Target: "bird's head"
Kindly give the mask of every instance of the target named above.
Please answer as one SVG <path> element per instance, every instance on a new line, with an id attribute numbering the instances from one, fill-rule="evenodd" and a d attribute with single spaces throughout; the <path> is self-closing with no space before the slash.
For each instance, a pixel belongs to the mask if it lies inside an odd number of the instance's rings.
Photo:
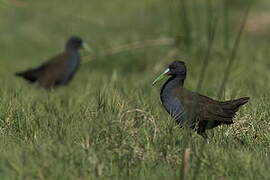
<path id="1" fill-rule="evenodd" d="M 186 76 L 187 71 L 185 63 L 182 61 L 173 61 L 168 67 L 161 75 L 156 78 L 152 84 L 153 85 L 154 85 L 161 80 L 167 75 L 168 76 L 172 76 L 182 78 L 183 80 L 187 77 Z"/>
<path id="2" fill-rule="evenodd" d="M 91 51 L 91 50 L 86 42 L 83 41 L 80 37 L 76 36 L 73 36 L 69 38 L 66 44 L 66 49 L 78 50 L 83 49 L 88 50 L 86 51 Z"/>

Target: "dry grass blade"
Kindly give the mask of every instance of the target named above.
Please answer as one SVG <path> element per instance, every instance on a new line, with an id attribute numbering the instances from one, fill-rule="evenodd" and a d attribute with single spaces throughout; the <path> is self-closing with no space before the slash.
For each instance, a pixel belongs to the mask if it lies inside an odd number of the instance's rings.
<path id="1" fill-rule="evenodd" d="M 150 113 L 140 109 L 130 109 L 132 110 L 128 110 L 120 115 L 120 122 L 126 122 L 124 121 L 123 120 L 126 115 L 127 115 L 131 113 L 140 113 L 154 125 L 154 131 L 153 138 L 152 137 L 153 141 L 156 137 L 157 133 L 158 129 L 157 131 L 157 126 L 155 120 L 155 119 L 151 113 L 150 115 Z"/>
<path id="2" fill-rule="evenodd" d="M 27 7 L 28 4 L 26 2 L 17 0 L 10 0 L 9 3 L 15 6 L 20 7 Z"/>
<path id="3" fill-rule="evenodd" d="M 182 165 L 180 177 L 182 177 L 179 179 L 185 179 L 187 176 L 189 171 L 190 165 L 190 158 L 191 152 L 190 148 L 186 148 L 183 155 Z"/>
<path id="4" fill-rule="evenodd" d="M 85 55 L 84 57 L 89 57 L 89 59 L 84 61 L 83 63 L 86 63 L 96 58 L 97 57 L 101 57 L 108 56 L 116 54 L 123 52 L 130 51 L 136 49 L 141 49 L 150 47 L 161 46 L 173 46 L 175 43 L 175 38 L 161 37 L 163 38 L 149 40 L 139 41 L 128 44 L 122 45 L 112 48 L 108 50 L 104 50 L 101 54 Z"/>

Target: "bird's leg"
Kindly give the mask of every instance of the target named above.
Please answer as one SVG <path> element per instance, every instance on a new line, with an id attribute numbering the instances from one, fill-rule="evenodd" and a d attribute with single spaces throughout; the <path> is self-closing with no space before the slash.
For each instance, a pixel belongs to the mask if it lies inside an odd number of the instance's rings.
<path id="1" fill-rule="evenodd" d="M 199 122 L 197 128 L 197 133 L 200 135 L 206 140 L 208 139 L 208 135 L 206 133 L 206 128 L 207 122 L 205 121 L 201 121 L 203 122 Z"/>
<path id="2" fill-rule="evenodd" d="M 207 136 L 206 132 L 198 132 L 199 136 L 200 134 L 206 141 L 208 138 L 208 134 Z"/>
<path id="3" fill-rule="evenodd" d="M 209 139 L 207 134 L 204 130 L 204 132 L 198 132 L 198 134 L 202 136 L 207 144 L 209 144 Z"/>
<path id="4" fill-rule="evenodd" d="M 199 124 L 199 126 L 198 131 L 197 129 L 197 133 L 203 137 L 207 144 L 209 144 L 209 139 L 207 133 L 205 132 L 205 128 L 202 127 L 204 126 L 200 126 L 201 125 L 203 124 Z"/>

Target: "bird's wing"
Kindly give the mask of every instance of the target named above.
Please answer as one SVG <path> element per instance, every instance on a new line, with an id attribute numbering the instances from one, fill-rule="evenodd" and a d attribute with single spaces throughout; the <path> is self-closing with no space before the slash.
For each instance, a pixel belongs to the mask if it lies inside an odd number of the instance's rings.
<path id="1" fill-rule="evenodd" d="M 39 83 L 44 87 L 49 88 L 53 86 L 57 82 L 64 78 L 64 77 L 66 73 L 67 66 L 68 54 L 66 53 L 62 53 L 52 58 L 47 62 L 42 65 L 43 66 L 46 68 L 43 68 L 42 76 L 40 78 Z"/>
<path id="2" fill-rule="evenodd" d="M 225 109 L 221 106 L 221 102 L 217 101 L 203 95 L 197 94 L 199 100 L 198 101 L 198 113 L 199 113 L 202 120 L 213 121 L 220 121 L 225 123 L 228 122 L 232 122 L 232 118 L 234 117 L 235 113 L 236 112 L 229 110 L 231 109 Z"/>
<path id="3" fill-rule="evenodd" d="M 182 103 L 183 101 L 185 111 L 187 111 L 193 118 L 200 119 L 200 121 L 214 121 L 231 122 L 232 120 L 233 114 L 229 111 L 224 111 L 222 107 L 219 102 L 212 99 L 206 96 L 198 94 L 199 93 L 192 92 L 183 88 L 179 88 L 176 90 L 177 96 Z"/>

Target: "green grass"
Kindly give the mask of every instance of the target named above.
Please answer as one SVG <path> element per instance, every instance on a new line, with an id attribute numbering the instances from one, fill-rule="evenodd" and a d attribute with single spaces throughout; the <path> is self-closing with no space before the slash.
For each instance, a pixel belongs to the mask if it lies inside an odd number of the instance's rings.
<path id="1" fill-rule="evenodd" d="M 239 5 L 247 2 L 238 0 L 234 5 L 231 1 L 224 14 L 224 2 L 207 4 L 201 0 L 186 1 L 182 0 L 160 1 L 147 0 L 135 1 L 118 0 L 110 1 L 63 0 L 55 1 L 14 1 L 0 2 L 0 47 L 1 51 L 0 58 L 0 179 L 180 179 L 184 151 L 187 146 L 191 151 L 189 168 L 186 179 L 213 179 L 269 179 L 270 154 L 270 111 L 269 40 L 266 34 L 250 32 L 248 25 L 242 36 L 234 62 L 231 68 L 223 99 L 229 99 L 250 95 L 251 101 L 240 110 L 233 125 L 220 127 L 208 132 L 210 136 L 210 144 L 205 144 L 201 137 L 192 132 L 189 141 L 185 140 L 187 130 L 179 128 L 162 107 L 159 98 L 159 87 L 152 88 L 151 84 L 154 79 L 173 59 L 178 58 L 186 61 L 188 68 L 188 77 L 185 84 L 188 89 L 196 90 L 204 61 L 207 57 L 207 66 L 199 92 L 217 99 L 222 81 L 244 13 L 244 6 Z M 96 55 L 94 59 L 86 57 L 76 77 L 68 86 L 50 92 L 30 85 L 14 76 L 14 72 L 38 65 L 52 55 L 61 51 L 67 37 L 76 33 L 90 44 Z M 99 56 L 110 49 L 135 42 L 151 39 L 158 39 L 164 37 L 177 38 L 176 45 L 159 46 L 134 49 L 106 56 Z M 268 1 L 261 1 L 253 5 L 251 15 L 269 11 Z M 216 17 L 214 40 L 209 53 L 209 26 L 215 22 Z M 183 4 L 186 9 L 182 12 Z M 196 169 L 199 162 L 200 168 Z"/>

